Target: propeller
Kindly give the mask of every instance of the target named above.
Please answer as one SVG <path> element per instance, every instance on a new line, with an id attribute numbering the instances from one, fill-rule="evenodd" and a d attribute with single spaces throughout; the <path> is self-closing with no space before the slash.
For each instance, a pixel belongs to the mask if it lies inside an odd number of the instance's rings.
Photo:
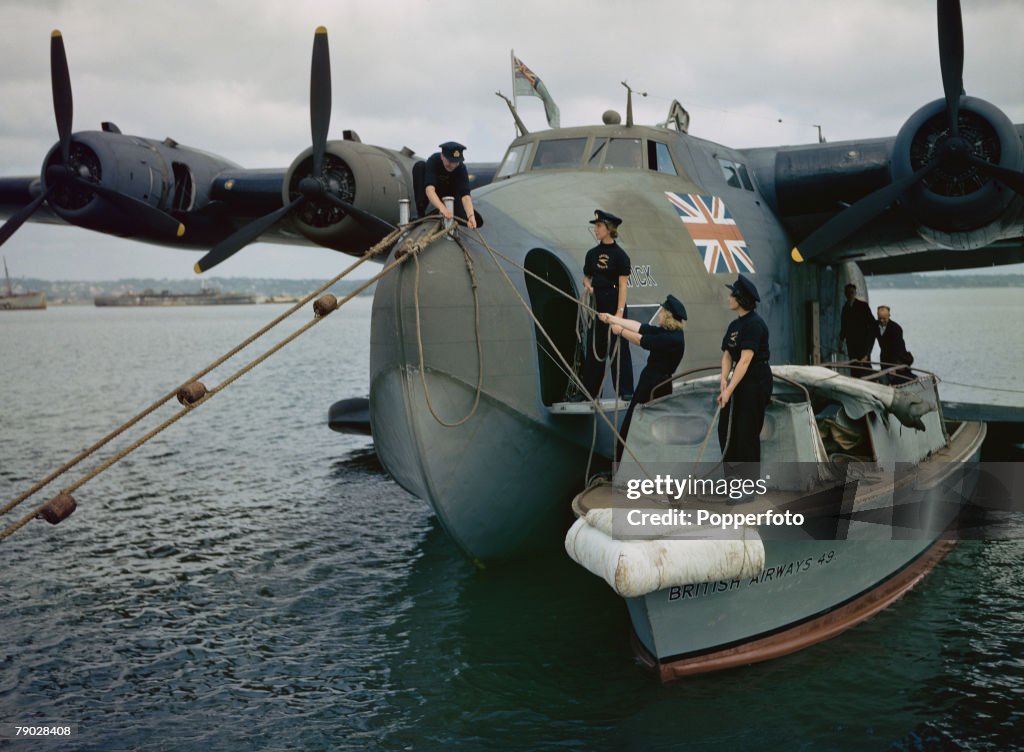
<path id="1" fill-rule="evenodd" d="M 964 62 L 964 44 L 960 0 L 938 0 L 938 36 L 942 79 L 951 136 L 959 137 L 958 119 L 960 98 L 964 93 L 962 73 Z"/>
<path id="2" fill-rule="evenodd" d="M 368 212 L 359 209 L 334 194 L 324 170 L 327 139 L 331 112 L 331 76 L 327 30 L 322 25 L 315 30 L 310 77 L 310 118 L 313 166 L 312 175 L 302 178 L 297 185 L 297 196 L 280 208 L 242 227 L 216 245 L 195 264 L 196 273 L 205 272 L 227 259 L 255 240 L 290 212 L 310 200 L 325 200 L 338 206 L 364 226 L 389 232 L 395 228 L 391 224 Z"/>
<path id="3" fill-rule="evenodd" d="M 859 228 L 875 218 L 940 167 L 959 172 L 974 167 L 984 174 L 1003 183 L 1020 195 L 1024 195 L 1024 173 L 993 164 L 974 155 L 969 142 L 960 136 L 959 123 L 960 100 L 964 93 L 963 86 L 964 44 L 962 18 L 959 0 L 938 0 L 938 35 L 941 70 L 949 129 L 936 146 L 933 158 L 915 172 L 872 193 L 836 215 L 813 232 L 791 251 L 791 258 L 798 263 L 811 260 L 839 243 Z"/>
<path id="4" fill-rule="evenodd" d="M 9 218 L 0 229 L 0 246 L 12 236 L 50 197 L 57 188 L 72 183 L 100 196 L 113 205 L 129 212 L 149 230 L 157 234 L 182 236 L 186 228 L 180 221 L 145 202 L 102 185 L 92 177 L 88 170 L 80 167 L 73 157 L 71 149 L 72 139 L 73 101 L 68 64 L 62 36 L 59 30 L 54 30 L 51 35 L 50 63 L 54 112 L 59 140 L 60 163 L 49 166 L 45 171 L 46 190 Z"/>
<path id="5" fill-rule="evenodd" d="M 51 185 L 42 193 L 8 219 L 0 229 L 0 245 L 7 241 L 20 227 L 24 222 L 32 216 L 42 203 L 48 199 L 55 186 Z"/>

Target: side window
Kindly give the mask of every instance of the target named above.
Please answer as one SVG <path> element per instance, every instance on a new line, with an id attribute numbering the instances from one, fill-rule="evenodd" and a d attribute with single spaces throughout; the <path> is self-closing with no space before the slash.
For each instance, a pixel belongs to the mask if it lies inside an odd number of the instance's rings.
<path id="1" fill-rule="evenodd" d="M 719 159 L 719 162 L 727 185 L 737 188 L 741 188 L 741 182 L 735 164 L 729 160 Z"/>
<path id="2" fill-rule="evenodd" d="M 653 141 L 648 141 L 648 165 L 649 169 L 666 174 L 676 176 L 677 172 L 671 157 L 670 149 L 667 144 Z"/>
<path id="3" fill-rule="evenodd" d="M 754 188 L 748 172 L 746 166 L 743 164 L 724 159 L 718 160 L 727 184 L 732 187 L 745 189 L 752 192 Z"/>
<path id="4" fill-rule="evenodd" d="M 521 171 L 525 163 L 530 144 L 523 144 L 510 148 L 501 166 L 495 175 L 495 179 L 511 176 Z"/>
<path id="5" fill-rule="evenodd" d="M 754 188 L 747 170 L 744 164 L 737 164 L 739 175 L 744 188 L 753 192 Z"/>

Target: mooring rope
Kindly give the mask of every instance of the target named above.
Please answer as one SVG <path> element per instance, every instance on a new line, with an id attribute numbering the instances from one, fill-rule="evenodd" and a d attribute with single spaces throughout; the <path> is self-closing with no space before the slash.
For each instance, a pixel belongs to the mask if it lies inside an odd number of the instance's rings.
<path id="1" fill-rule="evenodd" d="M 463 425 L 476 414 L 481 399 L 484 375 L 484 361 L 480 325 L 479 290 L 470 250 L 455 232 L 454 237 L 463 253 L 474 302 L 474 323 L 478 362 L 478 374 L 474 402 L 466 416 L 453 423 L 444 421 L 434 409 L 425 377 L 425 361 L 419 295 L 420 280 L 419 255 L 428 245 L 449 232 L 443 225 L 415 240 L 407 235 L 405 241 L 409 246 L 396 252 L 394 260 L 339 301 L 329 294 L 316 302 L 314 318 L 207 392 L 198 380 L 247 347 L 349 274 L 360 265 L 392 247 L 399 238 L 417 224 L 437 218 L 427 217 L 395 229 L 342 272 L 303 298 L 267 325 L 98 441 L 0 509 L 0 516 L 7 513 L 176 396 L 182 401 L 182 409 L 60 492 L 67 496 L 106 470 L 250 371 L 378 280 L 412 257 L 416 267 L 414 298 L 421 379 L 427 406 L 435 420 L 448 428 Z M 619 374 L 615 378 L 616 395 L 614 420 L 610 419 L 596 396 L 589 394 L 572 364 L 568 362 L 503 267 L 499 258 L 577 305 L 577 337 L 582 323 L 591 324 L 597 313 L 592 306 L 555 285 L 492 247 L 477 229 L 477 238 L 549 346 L 543 349 L 573 386 L 591 402 L 595 417 L 604 421 L 613 435 L 647 478 L 653 478 L 617 429 Z M 47 501 L 0 533 L 1 542 L 44 511 L 51 502 Z M 614 361 L 619 355 L 620 337 L 613 342 L 609 325 L 604 360 Z M 591 446 L 587 467 L 588 474 L 596 447 L 597 420 L 593 424 Z M 200 390 L 187 402 L 178 395 L 188 388 L 198 386 Z M 700 451 L 702 457 L 714 425 L 713 419 Z"/>
<path id="2" fill-rule="evenodd" d="M 194 400 L 184 401 L 182 409 L 98 466 L 77 481 L 61 490 L 60 495 L 68 495 L 122 459 L 250 371 L 297 338 L 412 256 L 417 256 L 425 247 L 444 234 L 445 230 L 439 229 L 424 236 L 391 263 L 339 300 L 329 295 L 317 301 L 314 318 L 207 392 L 204 387 Z M 391 232 L 341 273 L 307 295 L 271 322 L 204 368 L 177 388 L 165 395 L 8 503 L 0 511 L 0 516 L 7 513 L 75 466 L 187 388 L 197 383 L 199 379 L 247 347 L 354 270 L 361 264 L 388 249 L 412 226 L 424 220 L 417 220 Z M 4 540 L 33 519 L 41 515 L 51 502 L 47 501 L 0 532 L 0 541 Z"/>
<path id="3" fill-rule="evenodd" d="M 1024 390 L 1016 389 L 994 387 L 972 384 L 963 383 L 941 379 L 944 384 L 971 388 L 973 389 L 985 391 L 993 391 L 1018 394 L 1024 394 Z M 915 369 L 919 371 L 923 369 Z"/>

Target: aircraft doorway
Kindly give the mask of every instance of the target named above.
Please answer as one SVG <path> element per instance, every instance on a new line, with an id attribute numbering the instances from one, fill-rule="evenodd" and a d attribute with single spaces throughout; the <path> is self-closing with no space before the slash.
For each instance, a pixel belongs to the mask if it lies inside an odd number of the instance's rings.
<path id="1" fill-rule="evenodd" d="M 561 359 L 552 352 L 548 340 L 540 330 L 536 331 L 539 371 L 542 401 L 546 405 L 564 401 L 569 393 L 570 379 L 564 370 L 562 359 L 571 364 L 575 363 L 579 346 L 576 335 L 577 309 L 576 303 L 527 273 L 525 280 L 533 312 L 540 324 L 556 346 Z M 573 298 L 579 297 L 570 275 L 564 264 L 552 253 L 543 249 L 533 249 L 526 256 L 525 269 Z"/>

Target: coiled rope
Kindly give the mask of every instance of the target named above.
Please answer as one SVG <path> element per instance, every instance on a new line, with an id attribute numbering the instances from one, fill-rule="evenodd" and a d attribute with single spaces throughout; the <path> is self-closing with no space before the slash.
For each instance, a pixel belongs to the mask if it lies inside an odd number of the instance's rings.
<path id="1" fill-rule="evenodd" d="M 441 425 L 449 428 L 463 425 L 475 415 L 481 399 L 484 375 L 483 349 L 480 333 L 480 312 L 478 286 L 472 259 L 468 249 L 456 235 L 456 241 L 462 250 L 471 285 L 474 308 L 474 326 L 478 365 L 478 374 L 473 405 L 464 417 L 454 422 L 447 422 L 439 416 L 432 403 L 429 388 L 427 383 L 423 341 L 421 328 L 420 287 L 420 265 L 417 253 L 415 260 L 414 302 L 420 378 L 426 404 L 433 418 Z"/>

